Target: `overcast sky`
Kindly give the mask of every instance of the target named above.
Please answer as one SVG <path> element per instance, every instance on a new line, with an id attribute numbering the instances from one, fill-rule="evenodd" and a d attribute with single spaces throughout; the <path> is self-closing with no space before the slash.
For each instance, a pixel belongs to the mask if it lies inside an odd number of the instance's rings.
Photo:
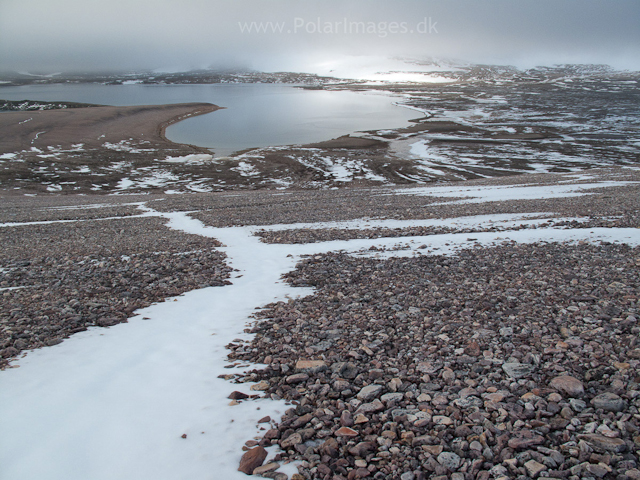
<path id="1" fill-rule="evenodd" d="M 398 0 L 385 2 L 374 0 L 178 0 L 0 0 L 0 70 L 43 72 L 99 70 L 186 69 L 209 67 L 240 67 L 273 70 L 303 71 L 311 65 L 345 55 L 362 55 L 447 58 L 471 62 L 530 66 L 559 63 L 606 63 L 618 68 L 640 70 L 640 0 Z"/>

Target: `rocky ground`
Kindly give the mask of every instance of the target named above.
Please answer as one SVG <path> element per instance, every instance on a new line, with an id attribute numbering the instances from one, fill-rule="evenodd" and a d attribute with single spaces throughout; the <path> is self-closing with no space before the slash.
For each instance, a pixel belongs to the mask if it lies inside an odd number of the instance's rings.
<path id="1" fill-rule="evenodd" d="M 257 313 L 253 342 L 236 341 L 228 346 L 231 363 L 257 362 L 267 366 L 242 375 L 224 375 L 233 382 L 254 382 L 255 395 L 285 399 L 291 407 L 282 419 L 265 419 L 265 436 L 246 442 L 251 454 L 261 456 L 261 447 L 277 444 L 281 449 L 275 462 L 300 461 L 298 479 L 385 478 L 406 480 L 428 478 L 463 480 L 497 478 L 639 479 L 640 417 L 639 333 L 640 249 L 618 244 L 583 244 L 541 243 L 524 245 L 513 243 L 462 250 L 457 256 L 429 255 L 385 260 L 331 253 L 306 257 L 285 279 L 294 286 L 314 286 L 314 295 L 269 305 Z M 268 243 L 307 243 L 341 239 L 479 232 L 493 229 L 447 226 L 434 227 L 298 228 L 277 225 L 359 219 L 441 219 L 507 213 L 535 213 L 541 224 L 509 226 L 513 229 L 546 228 L 640 227 L 637 184 L 632 183 L 593 189 L 586 195 L 545 199 L 516 199 L 477 203 L 459 203 L 455 197 L 422 196 L 418 190 L 388 188 L 275 192 L 260 191 L 187 195 L 3 197 L 0 209 L 0 296 L 0 348 L 3 367 L 22 350 L 55 344 L 85 328 L 125 322 L 133 310 L 198 287 L 227 284 L 231 272 L 217 241 L 168 229 L 163 218 L 144 216 L 144 212 L 185 212 L 211 226 L 255 225 L 274 226 L 257 233 Z M 638 181 L 638 170 L 619 168 L 567 175 L 537 175 L 468 181 L 463 187 L 561 186 L 570 183 Z M 273 462 L 261 466 L 245 465 L 245 471 L 282 479 Z"/>
<path id="2" fill-rule="evenodd" d="M 240 192 L 193 196 L 169 196 L 166 201 L 155 203 L 153 207 L 167 212 L 172 209 L 199 210 L 191 215 L 210 226 L 251 225 L 268 225 L 343 221 L 363 218 L 376 219 L 380 218 L 401 220 L 418 219 L 440 219 L 479 215 L 550 212 L 555 216 L 572 217 L 581 216 L 592 217 L 593 222 L 618 222 L 617 226 L 637 226 L 638 219 L 637 190 L 633 185 L 621 186 L 606 189 L 595 188 L 591 197 L 597 202 L 597 211 L 582 197 L 562 197 L 549 199 L 502 201 L 498 198 L 488 203 L 458 203 L 456 197 L 421 196 L 411 189 L 395 187 L 361 188 L 357 189 L 274 192 Z M 593 169 L 584 177 L 568 174 L 549 175 L 541 174 L 524 175 L 449 183 L 453 186 L 483 187 L 552 186 L 567 183 L 589 183 L 601 181 L 640 181 L 640 173 L 637 169 L 614 168 L 610 169 Z M 355 233 L 344 233 L 342 228 L 336 228 L 332 234 L 323 234 L 321 229 L 314 229 L 313 241 L 324 239 L 355 238 Z M 309 238 L 310 234 L 298 229 L 294 235 Z M 268 240 L 273 237 L 273 233 L 263 233 L 263 237 Z"/>
<path id="3" fill-rule="evenodd" d="M 637 184 L 592 189 L 587 196 L 460 202 L 450 195 L 428 196 L 398 186 L 466 180 L 464 187 L 554 186 L 603 181 L 638 181 L 638 74 L 564 67 L 522 71 L 479 66 L 450 73 L 454 81 L 446 84 L 363 85 L 304 75 L 274 74 L 265 81 L 303 83 L 315 88 L 385 91 L 418 113 L 410 128 L 364 132 L 312 145 L 259 149 L 216 160 L 207 149 L 168 142 L 161 133 L 169 122 L 216 107 L 198 106 L 60 108 L 44 112 L 39 102 L 5 105 L 2 115 L 4 138 L 0 150 L 0 369 L 25 350 L 57 344 L 76 332 L 123 322 L 137 309 L 196 288 L 228 284 L 231 272 L 217 241 L 168 229 L 163 218 L 142 217 L 141 205 L 161 212 L 190 211 L 190 216 L 212 226 L 293 224 L 361 219 L 443 219 L 477 215 L 536 214 L 540 224 L 511 225 L 507 229 L 548 228 L 640 227 Z M 618 244 L 568 244 L 544 242 L 524 245 L 513 243 L 463 250 L 455 256 L 436 255 L 378 259 L 331 253 L 307 257 L 285 279 L 294 286 L 315 286 L 314 295 L 269 305 L 257 313 L 253 340 L 228 344 L 232 364 L 254 362 L 266 365 L 244 374 L 222 375 L 233 382 L 253 382 L 254 395 L 286 400 L 291 407 L 281 419 L 264 419 L 264 436 L 247 442 L 241 470 L 282 480 L 276 462 L 298 461 L 299 471 L 292 479 L 438 479 L 640 479 L 640 323 L 640 249 Z M 499 227 L 329 227 L 266 229 L 258 234 L 264 242 L 296 244 L 350 239 L 496 231 Z M 145 83 L 198 83 L 256 81 L 254 74 L 204 74 L 136 78 Z M 263 465 L 270 444 L 281 448 L 273 461 Z M 151 193 L 147 195 L 108 197 L 104 193 Z M 90 80 L 121 84 L 127 77 Z M 91 197 L 41 195 L 80 192 Z M 232 394 L 232 403 L 247 399 L 241 394 Z"/>
<path id="4" fill-rule="evenodd" d="M 445 226 L 422 226 L 403 228 L 386 228 L 342 229 L 336 227 L 327 229 L 311 229 L 307 228 L 298 230 L 269 231 L 263 230 L 257 233 L 266 243 L 303 244 L 337 240 L 366 239 L 403 237 L 437 235 L 450 233 L 461 234 L 465 233 L 472 234 L 482 232 L 516 231 L 526 229 L 549 228 L 589 228 L 605 226 L 619 226 L 619 221 L 600 221 L 558 220 L 552 219 L 546 220 L 542 217 L 543 221 L 537 224 L 522 223 L 518 225 L 502 227 L 493 225 L 485 228 L 457 228 Z"/>
<path id="5" fill-rule="evenodd" d="M 105 327 L 126 321 L 135 310 L 197 288 L 227 284 L 231 269 L 225 262 L 225 255 L 212 248 L 221 245 L 215 240 L 175 232 L 164 227 L 164 221 L 154 218 L 124 218 L 116 219 L 15 226 L 0 229 L 3 247 L 0 253 L 0 295 L 2 299 L 0 311 L 0 367 L 6 367 L 21 351 L 59 343 L 71 335 L 94 326 Z"/>
<path id="6" fill-rule="evenodd" d="M 310 297 L 270 305 L 256 316 L 263 320 L 255 326 L 256 339 L 249 345 L 230 345 L 230 359 L 268 364 L 241 380 L 259 381 L 258 387 L 274 398 L 285 398 L 295 403 L 276 427 L 266 433 L 259 445 L 279 444 L 283 451 L 275 460 L 299 459 L 304 478 L 338 479 L 343 478 L 455 478 L 639 478 L 637 450 L 640 446 L 639 327 L 640 250 L 618 245 L 566 245 L 553 244 L 511 245 L 468 250 L 453 258 L 446 256 L 384 260 L 358 259 L 342 254 L 318 255 L 303 262 L 286 278 L 294 285 L 313 285 L 318 291 Z"/>

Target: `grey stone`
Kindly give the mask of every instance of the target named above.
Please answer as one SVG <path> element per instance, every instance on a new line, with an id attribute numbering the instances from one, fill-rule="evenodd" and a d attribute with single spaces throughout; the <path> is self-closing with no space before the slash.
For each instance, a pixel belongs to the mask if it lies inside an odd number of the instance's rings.
<path id="1" fill-rule="evenodd" d="M 385 403 L 392 403 L 397 402 L 402 400 L 404 396 L 402 393 L 388 393 L 381 396 L 381 400 Z"/>
<path id="2" fill-rule="evenodd" d="M 358 373 L 358 369 L 356 365 L 350 362 L 339 362 L 332 365 L 331 369 L 333 372 L 346 379 L 354 379 Z"/>
<path id="3" fill-rule="evenodd" d="M 534 369 L 533 365 L 520 363 L 506 363 L 502 365 L 502 369 L 512 378 L 517 379 L 525 377 L 529 375 Z"/>
<path id="4" fill-rule="evenodd" d="M 500 335 L 504 337 L 513 335 L 514 331 L 512 327 L 504 327 L 499 330 Z"/>
<path id="5" fill-rule="evenodd" d="M 373 384 L 375 385 L 370 385 L 363 387 L 357 395 L 357 398 L 365 402 L 369 402 L 375 398 L 379 396 L 383 389 L 382 385 L 377 385 Z"/>
<path id="6" fill-rule="evenodd" d="M 593 398 L 590 403 L 596 408 L 601 409 L 612 412 L 618 412 L 622 411 L 627 407 L 626 402 L 622 398 L 615 394 L 608 392 L 600 394 Z"/>
<path id="7" fill-rule="evenodd" d="M 576 412 L 582 412 L 587 406 L 586 402 L 582 400 L 573 398 L 569 400 L 569 403 L 572 409 Z"/>
<path id="8" fill-rule="evenodd" d="M 456 454 L 452 452 L 443 452 L 438 455 L 437 459 L 440 464 L 450 470 L 456 470 L 459 468 L 461 461 L 461 457 Z"/>
<path id="9" fill-rule="evenodd" d="M 294 446 L 303 442 L 301 435 L 298 433 L 294 433 L 281 442 L 281 447 L 284 449 Z"/>

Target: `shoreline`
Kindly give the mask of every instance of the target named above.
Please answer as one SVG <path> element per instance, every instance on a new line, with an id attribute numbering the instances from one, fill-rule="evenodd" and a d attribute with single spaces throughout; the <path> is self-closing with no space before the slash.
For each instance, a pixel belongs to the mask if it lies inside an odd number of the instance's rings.
<path id="1" fill-rule="evenodd" d="M 165 131 L 167 127 L 189 117 L 210 113 L 220 109 L 217 105 L 201 103 L 130 106 L 105 106 L 18 112 L 0 112 L 0 129 L 5 133 L 0 142 L 0 154 L 8 154 L 21 151 L 37 149 L 47 151 L 48 147 L 57 146 L 68 148 L 74 145 L 83 144 L 84 148 L 104 148 L 104 144 L 115 143 L 127 140 L 140 144 L 145 143 L 160 148 L 184 148 L 201 150 L 202 147 L 176 143 L 166 138 Z"/>
<path id="2" fill-rule="evenodd" d="M 196 110 L 187 114 L 179 115 L 158 125 L 158 135 L 165 141 L 173 145 L 180 146 L 187 146 L 196 149 L 200 149 L 203 151 L 210 151 L 208 147 L 203 147 L 192 144 L 174 142 L 168 139 L 165 134 L 167 128 L 183 120 L 193 117 L 207 114 L 219 110 L 227 108 L 225 107 L 220 107 L 211 103 L 211 105 L 216 108 L 210 109 Z"/>

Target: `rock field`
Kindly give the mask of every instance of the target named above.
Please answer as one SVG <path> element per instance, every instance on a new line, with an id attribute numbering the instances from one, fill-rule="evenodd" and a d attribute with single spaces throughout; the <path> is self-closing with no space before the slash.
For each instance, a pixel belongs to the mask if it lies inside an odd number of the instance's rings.
<path id="1" fill-rule="evenodd" d="M 640 337 L 640 248 L 618 243 L 555 242 L 478 244 L 451 256 L 436 254 L 382 259 L 336 252 L 305 256 L 284 279 L 295 287 L 315 287 L 313 295 L 267 305 L 255 312 L 254 337 L 228 344 L 230 364 L 258 363 L 247 374 L 220 373 L 233 383 L 252 382 L 254 396 L 286 400 L 290 407 L 282 419 L 263 418 L 264 436 L 246 442 L 241 471 L 282 480 L 288 475 L 277 471 L 280 464 L 296 460 L 299 470 L 291 479 L 485 480 L 495 478 L 640 479 Z M 257 225 L 256 234 L 269 244 L 298 244 L 362 238 L 427 236 L 448 233 L 473 234 L 502 229 L 498 226 L 364 226 L 311 226 L 307 223 L 372 219 L 452 219 L 471 215 L 529 214 L 540 223 L 514 223 L 504 229 L 640 228 L 637 183 L 600 187 L 580 196 L 545 199 L 524 198 L 480 203 L 459 203 L 455 198 L 422 196 L 409 189 L 386 188 L 314 191 L 213 193 L 196 195 L 4 197 L 0 210 L 2 249 L 0 253 L 0 367 L 4 368 L 24 350 L 54 345 L 78 331 L 126 322 L 135 310 L 197 288 L 229 284 L 232 270 L 218 240 L 168 229 L 165 219 L 144 212 L 183 212 L 211 227 Z M 465 182 L 468 187 L 558 186 L 576 182 L 639 181 L 640 174 L 634 169 L 591 170 L 588 175 L 535 175 Z M 262 449 L 275 444 L 282 450 L 269 461 Z M 234 392 L 231 403 L 253 400 Z"/>
<path id="2" fill-rule="evenodd" d="M 640 417 L 638 291 L 640 283 L 640 250 L 618 245 L 567 245 L 552 244 L 508 245 L 463 251 L 457 258 L 443 256 L 381 260 L 357 259 L 340 253 L 307 258 L 286 279 L 294 285 L 317 287 L 316 295 L 270 305 L 256 316 L 263 320 L 253 328 L 257 336 L 249 346 L 231 345 L 230 359 L 268 364 L 239 381 L 259 381 L 258 387 L 271 397 L 292 400 L 292 407 L 277 427 L 267 431 L 260 445 L 279 444 L 283 450 L 278 459 L 301 459 L 304 478 L 457 478 L 637 478 Z"/>

